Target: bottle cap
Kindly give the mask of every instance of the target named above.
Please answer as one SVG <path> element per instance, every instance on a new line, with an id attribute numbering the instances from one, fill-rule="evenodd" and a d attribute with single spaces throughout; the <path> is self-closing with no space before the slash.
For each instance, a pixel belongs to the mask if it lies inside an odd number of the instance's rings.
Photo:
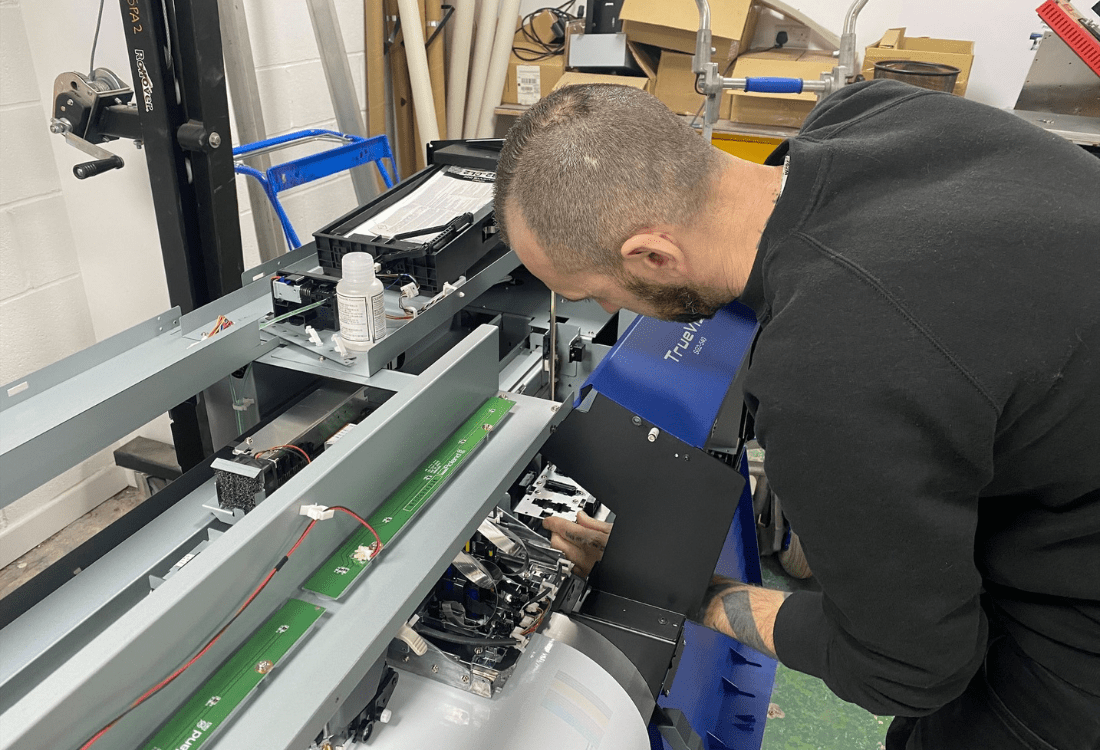
<path id="1" fill-rule="evenodd" d="M 375 264 L 373 256 L 364 252 L 351 252 L 344 255 L 341 261 L 342 278 L 349 282 L 371 282 L 375 276 Z"/>

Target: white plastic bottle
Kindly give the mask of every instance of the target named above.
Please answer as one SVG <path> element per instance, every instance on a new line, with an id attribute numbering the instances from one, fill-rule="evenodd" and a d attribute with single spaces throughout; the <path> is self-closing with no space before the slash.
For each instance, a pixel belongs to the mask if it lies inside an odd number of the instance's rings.
<path id="1" fill-rule="evenodd" d="M 336 287 L 340 328 L 340 335 L 349 350 L 362 351 L 369 349 L 372 344 L 385 336 L 387 332 L 384 301 L 384 285 L 375 275 L 375 260 L 370 254 L 362 252 L 352 252 L 344 255 L 341 262 L 342 278 Z"/>

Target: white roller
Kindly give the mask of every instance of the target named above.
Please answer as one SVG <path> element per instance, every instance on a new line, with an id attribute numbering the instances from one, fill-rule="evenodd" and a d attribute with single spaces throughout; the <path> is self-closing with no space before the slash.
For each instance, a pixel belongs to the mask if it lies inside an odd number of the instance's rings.
<path id="1" fill-rule="evenodd" d="M 462 133 L 473 29 L 476 6 L 476 0 L 452 0 L 455 8 L 448 66 L 448 80 L 446 121 L 448 134 L 455 139 Z"/>
<path id="2" fill-rule="evenodd" d="M 469 92 L 466 103 L 463 131 L 463 138 L 472 138 L 476 136 L 477 128 L 493 44 L 497 14 L 501 0 L 482 0 L 477 22 L 477 29 L 469 75 Z"/>
<path id="3" fill-rule="evenodd" d="M 494 110 L 501 102 L 513 41 L 519 17 L 520 0 L 503 0 L 500 8 L 486 83 L 481 105 L 476 137 L 483 138 L 493 137 Z"/>
<path id="4" fill-rule="evenodd" d="M 425 155 L 427 142 L 439 139 L 438 122 L 436 116 L 421 17 L 417 0 L 398 0 L 399 9 L 409 71 L 417 126 L 419 133 L 421 154 Z"/>

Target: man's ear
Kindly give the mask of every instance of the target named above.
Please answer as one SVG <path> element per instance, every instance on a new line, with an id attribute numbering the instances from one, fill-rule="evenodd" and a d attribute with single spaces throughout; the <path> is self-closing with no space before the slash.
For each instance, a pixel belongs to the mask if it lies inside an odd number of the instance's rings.
<path id="1" fill-rule="evenodd" d="M 687 266 L 683 251 L 668 234 L 661 232 L 644 232 L 632 236 L 625 241 L 620 250 L 625 269 L 633 275 L 652 281 L 667 283 L 683 283 L 687 281 Z"/>

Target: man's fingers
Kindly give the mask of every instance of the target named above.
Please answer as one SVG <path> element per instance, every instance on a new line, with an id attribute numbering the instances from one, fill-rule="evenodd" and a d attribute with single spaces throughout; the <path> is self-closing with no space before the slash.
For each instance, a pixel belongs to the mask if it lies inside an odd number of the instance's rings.
<path id="1" fill-rule="evenodd" d="M 556 516 L 548 516 L 542 519 L 542 524 L 545 529 L 551 532 L 563 532 L 565 529 L 574 525 L 573 523 L 563 518 Z"/>
<path id="2" fill-rule="evenodd" d="M 577 514 L 577 524 L 585 528 L 596 530 L 604 534 L 610 534 L 613 525 L 605 521 L 598 520 L 586 514 L 583 510 L 579 510 Z"/>
<path id="3" fill-rule="evenodd" d="M 551 546 L 564 554 L 567 559 L 574 563 L 574 572 L 581 577 L 586 577 L 590 572 L 594 562 L 586 552 L 557 533 L 551 535 Z"/>

